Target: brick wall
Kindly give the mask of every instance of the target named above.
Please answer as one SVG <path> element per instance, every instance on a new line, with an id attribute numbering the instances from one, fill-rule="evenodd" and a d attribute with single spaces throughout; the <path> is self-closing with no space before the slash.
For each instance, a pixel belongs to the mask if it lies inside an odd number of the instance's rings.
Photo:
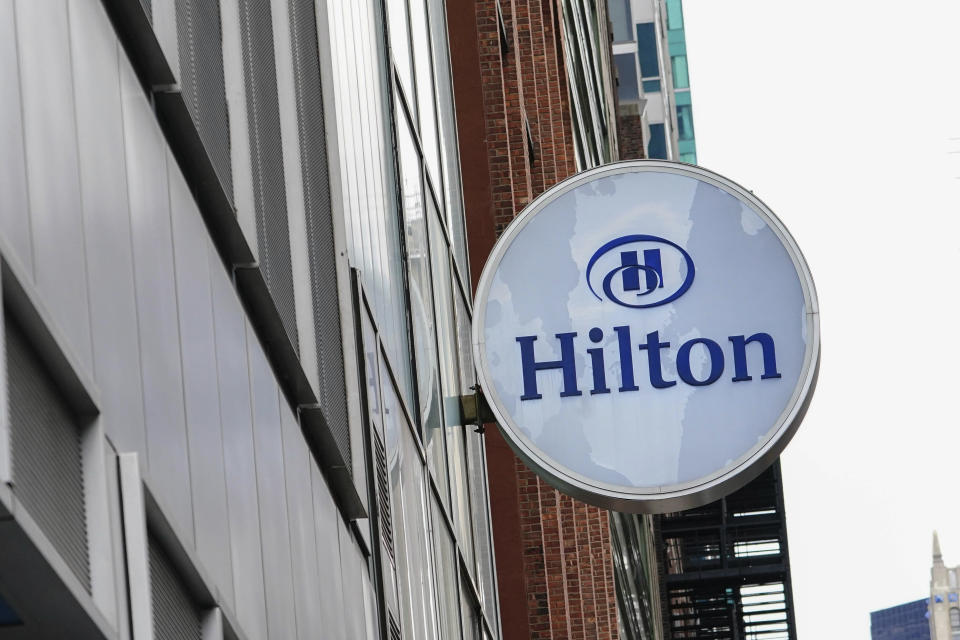
<path id="1" fill-rule="evenodd" d="M 502 39 L 496 0 L 447 0 L 462 172 L 474 288 L 495 239 L 523 207 L 546 189 L 576 172 L 576 168 L 559 0 L 500 0 L 506 39 Z M 505 640 L 575 639 L 608 640 L 618 637 L 608 512 L 567 497 L 544 482 L 514 455 L 496 429 L 490 429 L 486 438 L 501 618 Z M 534 153 L 528 150 L 528 130 Z"/>
<path id="2" fill-rule="evenodd" d="M 643 144 L 643 130 L 641 116 L 629 114 L 620 114 L 617 119 L 620 159 L 624 160 L 633 159 L 641 159 L 645 158 L 645 154 Z"/>

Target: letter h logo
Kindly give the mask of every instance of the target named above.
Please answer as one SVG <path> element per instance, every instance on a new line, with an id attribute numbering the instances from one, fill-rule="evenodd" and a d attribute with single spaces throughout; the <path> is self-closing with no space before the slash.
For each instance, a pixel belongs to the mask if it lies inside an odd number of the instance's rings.
<path id="1" fill-rule="evenodd" d="M 624 291 L 637 291 L 639 296 L 652 292 L 655 288 L 664 288 L 660 249 L 644 249 L 643 254 L 644 265 L 638 262 L 638 251 L 624 251 L 620 253 L 622 278 Z M 645 280 L 646 288 L 642 289 L 640 283 L 640 271 L 645 272 Z"/>

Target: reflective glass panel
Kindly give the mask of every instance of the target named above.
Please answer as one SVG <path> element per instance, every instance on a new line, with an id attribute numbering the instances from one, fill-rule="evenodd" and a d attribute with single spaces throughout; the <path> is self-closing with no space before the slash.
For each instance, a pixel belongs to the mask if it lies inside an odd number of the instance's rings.
<path id="1" fill-rule="evenodd" d="M 638 76 L 637 73 L 637 59 L 635 53 L 631 52 L 630 53 L 618 54 L 614 56 L 618 80 L 618 97 L 620 105 L 630 104 L 639 102 Z"/>
<path id="2" fill-rule="evenodd" d="M 694 131 L 692 109 L 692 105 L 677 105 L 678 136 L 680 140 L 692 140 L 694 137 Z"/>
<path id="3" fill-rule="evenodd" d="M 445 525 L 439 504 L 433 499 L 433 533 L 440 612 L 441 639 L 446 640 L 457 640 L 461 638 L 460 614 L 459 605 L 459 591 L 457 579 L 456 554 L 454 543 Z"/>
<path id="4" fill-rule="evenodd" d="M 406 0 L 386 0 L 387 16 L 390 45 L 393 61 L 402 84 L 406 90 L 404 94 L 413 97 L 413 82 L 412 59 L 410 45 L 410 34 L 407 16 Z M 411 104 L 411 108 L 416 108 Z"/>
<path id="5" fill-rule="evenodd" d="M 610 20 L 613 26 L 614 38 L 614 42 L 628 41 L 632 40 L 632 17 L 630 7 L 630 0 L 610 0 L 609 4 L 610 14 Z"/>
<path id="6" fill-rule="evenodd" d="M 671 61 L 672 63 L 674 85 L 675 89 L 690 88 L 686 54 L 678 56 L 673 56 Z"/>
<path id="7" fill-rule="evenodd" d="M 440 168 L 439 142 L 437 127 L 430 40 L 430 34 L 428 27 L 425 0 L 409 0 L 411 23 L 411 32 L 414 50 L 414 58 L 415 80 L 417 88 L 417 100 L 419 111 L 419 123 L 420 139 L 431 182 L 437 190 L 442 190 Z"/>
<path id="8" fill-rule="evenodd" d="M 404 232 L 409 273 L 410 314 L 413 328 L 422 437 L 438 488 L 445 496 L 448 491 L 446 456 L 442 423 L 441 392 L 437 348 L 429 241 L 429 234 L 422 183 L 422 168 L 409 125 L 402 113 L 397 116 L 397 139 L 403 204 Z"/>
<path id="9" fill-rule="evenodd" d="M 469 563 L 473 563 L 473 548 L 464 436 L 464 429 L 460 423 L 459 395 L 460 391 L 458 364 L 454 350 L 457 343 L 457 336 L 454 329 L 453 296 L 450 256 L 435 209 L 431 209 L 433 216 L 429 214 L 433 265 L 437 335 L 441 348 L 440 355 L 442 387 L 451 488 L 453 500 L 453 516 L 462 550 Z"/>
<path id="10" fill-rule="evenodd" d="M 647 94 L 661 91 L 661 83 L 660 79 L 655 79 L 651 80 L 644 80 L 642 84 L 644 93 Z"/>

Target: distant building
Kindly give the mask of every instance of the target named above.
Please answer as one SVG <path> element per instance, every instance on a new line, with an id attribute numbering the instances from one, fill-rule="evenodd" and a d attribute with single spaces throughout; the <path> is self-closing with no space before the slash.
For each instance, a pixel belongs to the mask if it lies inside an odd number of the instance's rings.
<path id="1" fill-rule="evenodd" d="M 929 609 L 929 627 L 931 640 L 955 640 L 960 639 L 960 587 L 958 587 L 958 575 L 960 567 L 946 567 L 943 561 L 938 537 L 935 531 L 933 537 L 933 564 L 931 570 Z"/>
<path id="2" fill-rule="evenodd" d="M 620 159 L 644 158 L 677 160 L 693 164 L 697 163 L 682 5 L 682 0 L 609 0 L 614 39 L 613 50 L 618 80 L 618 131 L 621 149 Z"/>
<path id="3" fill-rule="evenodd" d="M 930 626 L 928 620 L 928 602 L 927 598 L 871 612 L 871 640 L 930 640 Z"/>

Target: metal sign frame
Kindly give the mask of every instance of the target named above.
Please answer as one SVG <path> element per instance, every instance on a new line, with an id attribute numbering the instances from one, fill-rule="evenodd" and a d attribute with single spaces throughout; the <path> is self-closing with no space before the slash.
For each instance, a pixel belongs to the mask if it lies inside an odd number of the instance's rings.
<path id="1" fill-rule="evenodd" d="M 818 377 L 820 358 L 819 308 L 813 279 L 802 252 L 784 225 L 768 207 L 748 190 L 724 177 L 697 166 L 658 160 L 636 160 L 609 164 L 577 174 L 559 183 L 539 196 L 522 211 L 504 231 L 492 250 L 481 275 L 475 298 L 472 340 L 478 380 L 507 442 L 518 456 L 547 482 L 571 496 L 601 507 L 624 512 L 643 513 L 663 513 L 696 507 L 716 500 L 742 487 L 764 470 L 779 456 L 799 426 L 811 401 Z M 635 172 L 654 172 L 678 174 L 711 184 L 749 204 L 778 238 L 794 265 L 804 298 L 807 340 L 799 379 L 788 402 L 776 421 L 757 444 L 738 458 L 710 474 L 688 482 L 642 488 L 615 485 L 589 478 L 563 466 L 540 450 L 516 425 L 497 394 L 488 365 L 483 341 L 487 300 L 494 275 L 513 241 L 530 221 L 556 199 L 582 184 L 608 176 Z"/>

